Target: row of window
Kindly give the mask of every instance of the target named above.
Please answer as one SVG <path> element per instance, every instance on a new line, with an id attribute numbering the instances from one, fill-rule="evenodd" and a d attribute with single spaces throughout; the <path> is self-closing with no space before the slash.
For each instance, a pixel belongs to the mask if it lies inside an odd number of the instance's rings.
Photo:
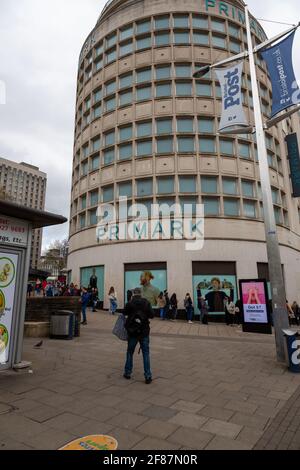
<path id="1" fill-rule="evenodd" d="M 204 215 L 209 216 L 244 217 L 254 219 L 260 218 L 263 219 L 264 215 L 263 207 L 262 203 L 259 204 L 255 201 L 244 199 L 212 197 L 202 197 L 201 202 L 204 206 Z M 78 218 L 73 218 L 73 229 L 83 229 L 88 226 L 92 226 L 98 224 L 97 209 L 94 209 L 80 214 Z M 181 204 L 182 211 L 187 215 L 196 216 L 196 206 L 199 202 L 197 197 L 181 197 L 178 202 Z M 156 200 L 160 207 L 160 212 L 163 216 L 170 214 L 170 209 L 176 202 L 175 198 L 164 198 Z M 277 224 L 282 224 L 288 227 L 289 221 L 288 212 L 278 207 L 274 206 L 275 219 Z M 139 202 L 145 206 L 149 214 L 151 214 L 151 207 L 153 203 L 152 199 L 146 200 L 142 199 L 141 201 L 136 201 L 137 205 Z M 131 205 L 128 205 L 128 211 L 127 215 L 130 216 L 130 212 Z M 123 218 L 127 214 L 122 214 Z"/>
<path id="2" fill-rule="evenodd" d="M 115 93 L 116 91 L 130 88 L 134 85 L 140 85 L 155 80 L 159 81 L 174 78 L 192 78 L 195 71 L 197 71 L 200 66 L 199 64 L 185 63 L 174 63 L 174 65 L 170 64 L 164 64 L 153 67 L 149 67 L 138 69 L 135 71 L 124 74 L 115 79 L 105 82 L 103 86 L 99 88 L 91 95 L 86 98 L 83 105 L 83 112 L 88 111 L 92 104 L 97 104 L 103 98 Z M 242 86 L 247 89 L 251 90 L 252 89 L 250 77 L 243 73 L 242 78 Z M 268 90 L 264 85 L 260 83 L 261 96 L 269 100 L 269 94 Z M 214 75 L 212 72 L 208 72 L 201 80 L 196 82 L 200 84 L 212 79 Z"/>
<path id="3" fill-rule="evenodd" d="M 81 176 L 85 176 L 91 171 L 95 171 L 99 169 L 100 165 L 104 166 L 113 164 L 116 161 L 123 161 L 138 158 L 153 156 L 153 140 L 147 140 L 137 141 L 135 145 L 131 143 L 111 147 L 106 149 L 101 152 L 102 156 L 101 159 L 99 154 L 83 162 L 75 168 L 75 178 Z M 202 154 L 217 154 L 216 138 L 206 138 L 202 137 L 198 139 L 190 136 L 182 136 L 176 138 L 176 150 L 173 137 L 159 138 L 155 138 L 155 153 L 158 155 L 164 155 L 171 154 L 175 151 L 180 154 L 193 154 L 196 152 Z M 229 157 L 238 157 L 249 160 L 253 159 L 253 148 L 251 144 L 245 143 L 239 143 L 236 150 L 234 141 L 222 139 L 219 138 L 220 154 Z M 276 157 L 272 152 L 268 151 L 268 160 L 269 166 L 282 172 L 282 161 L 280 157 Z M 258 161 L 257 149 L 255 145 L 254 150 L 254 159 Z M 196 150 L 196 143 L 198 148 Z"/>
<path id="4" fill-rule="evenodd" d="M 95 46 L 94 51 L 87 55 L 86 59 L 86 63 L 82 62 L 81 68 L 92 63 L 95 58 L 103 58 L 105 51 L 106 61 L 107 64 L 116 59 L 114 52 L 117 45 L 120 44 L 121 54 L 124 55 L 133 51 L 128 45 L 135 38 L 137 49 L 144 49 L 152 46 L 151 35 L 153 30 L 155 33 L 155 40 L 154 44 L 158 46 L 172 44 L 171 33 L 171 28 L 173 28 L 174 38 L 174 43 L 189 43 L 189 36 L 192 28 L 194 35 L 204 36 L 201 40 L 200 44 L 209 45 L 208 35 L 208 31 L 212 31 L 224 35 L 228 33 L 230 37 L 247 43 L 247 37 L 245 29 L 243 29 L 243 35 L 241 38 L 241 28 L 235 24 L 228 21 L 228 26 L 226 21 L 216 18 L 199 15 L 193 15 L 183 14 L 170 16 L 166 15 L 153 18 L 153 24 L 151 18 L 146 19 L 136 23 L 127 25 L 119 30 L 113 32 Z M 224 47 L 223 44 L 216 43 L 216 47 Z M 232 46 L 237 48 L 239 43 L 231 40 L 237 46 Z M 85 48 L 82 53 L 81 59 L 86 52 Z M 239 49 L 233 49 L 233 52 L 239 52 Z M 197 36 L 193 40 L 199 41 Z"/>
<path id="5" fill-rule="evenodd" d="M 159 83 L 154 85 L 150 84 L 129 89 L 123 92 L 119 92 L 118 95 L 115 94 L 94 105 L 91 110 L 89 101 L 87 102 L 86 111 L 80 109 L 77 114 L 77 133 L 80 132 L 94 120 L 100 118 L 102 114 L 112 112 L 120 107 L 132 105 L 136 102 L 148 101 L 154 99 L 169 98 L 175 96 L 176 98 L 187 97 L 221 98 L 221 87 L 216 83 L 214 88 L 210 83 L 193 82 L 187 81 L 171 81 Z M 244 90 L 242 93 L 243 100 L 243 104 L 253 109 L 253 100 L 251 91 L 247 94 Z M 270 104 L 262 100 L 262 111 L 266 116 L 270 116 Z"/>
<path id="6" fill-rule="evenodd" d="M 172 194 L 176 192 L 193 194 L 197 193 L 199 184 L 196 176 L 179 176 L 178 179 L 174 177 L 158 177 L 155 184 L 152 178 L 141 179 L 136 181 L 134 186 L 132 181 L 123 182 L 118 184 L 116 193 L 114 185 L 110 185 L 102 188 L 102 196 L 100 196 L 100 192 L 96 190 L 82 196 L 74 202 L 74 211 L 76 212 L 99 204 L 100 200 L 105 203 L 114 201 L 115 197 L 126 197 L 131 199 L 135 193 L 135 197 L 144 197 L 153 196 L 155 189 L 157 195 L 163 195 Z M 213 176 L 202 176 L 200 179 L 200 192 L 204 194 L 213 194 L 211 195 L 221 194 L 235 196 L 241 195 L 248 198 L 257 198 L 262 200 L 262 192 L 260 183 L 257 184 L 250 180 L 240 180 L 236 178 L 225 177 L 221 178 Z M 285 193 L 272 186 L 272 195 L 273 203 L 277 205 L 287 206 Z"/>

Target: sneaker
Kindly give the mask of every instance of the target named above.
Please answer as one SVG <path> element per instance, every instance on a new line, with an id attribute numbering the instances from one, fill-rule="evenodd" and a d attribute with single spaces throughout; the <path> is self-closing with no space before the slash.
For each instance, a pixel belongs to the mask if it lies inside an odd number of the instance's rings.
<path id="1" fill-rule="evenodd" d="M 81 322 L 81 326 L 82 325 L 86 326 L 87 324 L 87 322 Z"/>
<path id="2" fill-rule="evenodd" d="M 193 324 L 193 322 L 192 321 L 188 321 L 189 324 Z"/>
<path id="3" fill-rule="evenodd" d="M 131 378 L 131 376 L 126 374 L 123 375 L 123 376 L 126 380 L 130 380 Z"/>
<path id="4" fill-rule="evenodd" d="M 145 384 L 151 384 L 152 382 L 152 378 L 149 378 L 145 379 Z"/>

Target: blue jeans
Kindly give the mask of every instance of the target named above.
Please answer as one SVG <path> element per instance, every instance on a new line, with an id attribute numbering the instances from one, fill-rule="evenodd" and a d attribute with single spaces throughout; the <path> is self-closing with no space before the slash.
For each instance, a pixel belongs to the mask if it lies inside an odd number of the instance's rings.
<path id="1" fill-rule="evenodd" d="M 117 309 L 117 302 L 112 300 L 110 300 L 110 309 L 112 314 L 114 315 Z"/>
<path id="2" fill-rule="evenodd" d="M 192 321 L 193 317 L 193 307 L 189 307 L 186 309 L 187 313 L 187 319 L 188 321 Z"/>
<path id="3" fill-rule="evenodd" d="M 151 379 L 152 377 L 150 361 L 150 350 L 149 346 L 150 344 L 150 340 L 149 336 L 139 340 L 133 337 L 129 337 L 128 342 L 127 358 L 125 366 L 125 373 L 127 376 L 131 376 L 133 368 L 133 356 L 137 345 L 139 342 L 142 350 L 144 366 L 144 371 L 145 379 Z"/>
<path id="4" fill-rule="evenodd" d="M 165 308 L 160 308 L 160 317 L 161 319 L 165 319 Z"/>
<path id="5" fill-rule="evenodd" d="M 82 305 L 82 312 L 83 322 L 86 322 L 87 320 L 86 314 L 86 310 L 87 306 L 86 305 Z"/>

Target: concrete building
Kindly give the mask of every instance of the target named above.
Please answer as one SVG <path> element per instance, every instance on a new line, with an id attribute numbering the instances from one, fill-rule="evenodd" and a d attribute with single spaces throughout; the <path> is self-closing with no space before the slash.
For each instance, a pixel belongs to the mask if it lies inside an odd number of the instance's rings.
<path id="1" fill-rule="evenodd" d="M 106 6 L 83 47 L 80 57 L 78 74 L 68 269 L 73 282 L 87 284 L 94 268 L 97 275 L 100 294 L 108 307 L 107 295 L 111 284 L 116 288 L 120 307 L 125 302 L 127 290 L 152 279 L 154 292 L 168 288 L 170 294 L 176 292 L 182 309 L 185 293 L 195 294 L 198 285 L 205 294 L 215 284 L 238 299 L 238 280 L 261 277 L 268 279 L 268 272 L 262 201 L 255 135 L 223 136 L 218 134 L 218 123 L 221 111 L 221 89 L 214 72 L 200 79 L 193 79 L 193 73 L 200 65 L 212 63 L 248 48 L 242 0 L 219 1 L 195 0 L 111 0 Z M 119 196 L 128 196 L 130 203 L 143 203 L 149 208 L 152 202 L 164 203 L 170 206 L 174 203 L 203 203 L 205 208 L 205 244 L 201 251 L 186 251 L 185 240 L 121 241 L 96 242 L 97 205 L 104 202 L 118 204 Z M 285 135 L 299 130 L 299 116 L 295 116 L 272 128 L 266 134 L 272 190 L 285 280 L 289 301 L 300 300 L 300 202 L 292 194 Z M 270 115 L 272 91 L 265 63 L 257 56 L 257 68 L 264 119 Z M 249 64 L 245 61 L 243 75 L 243 92 L 244 108 L 250 124 L 254 123 Z M 253 40 L 257 45 L 267 38 L 259 22 L 252 17 Z"/>
<path id="2" fill-rule="evenodd" d="M 47 175 L 39 170 L 39 168 L 23 162 L 17 163 L 0 157 L 0 186 L 10 201 L 23 205 L 32 209 L 41 210 L 45 210 L 45 202 L 47 179 Z M 31 262 L 30 267 L 37 270 L 39 258 L 41 254 L 42 238 L 42 229 L 37 229 L 33 231 L 31 255 Z"/>

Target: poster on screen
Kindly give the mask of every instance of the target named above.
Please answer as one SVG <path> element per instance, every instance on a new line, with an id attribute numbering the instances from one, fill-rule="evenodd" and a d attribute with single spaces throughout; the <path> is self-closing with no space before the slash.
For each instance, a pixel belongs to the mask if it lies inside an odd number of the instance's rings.
<path id="1" fill-rule="evenodd" d="M 264 280 L 259 281 L 245 281 L 241 282 L 241 289 L 245 323 L 255 323 L 266 324 L 269 322 L 268 317 L 268 299 L 266 289 L 266 284 Z"/>

